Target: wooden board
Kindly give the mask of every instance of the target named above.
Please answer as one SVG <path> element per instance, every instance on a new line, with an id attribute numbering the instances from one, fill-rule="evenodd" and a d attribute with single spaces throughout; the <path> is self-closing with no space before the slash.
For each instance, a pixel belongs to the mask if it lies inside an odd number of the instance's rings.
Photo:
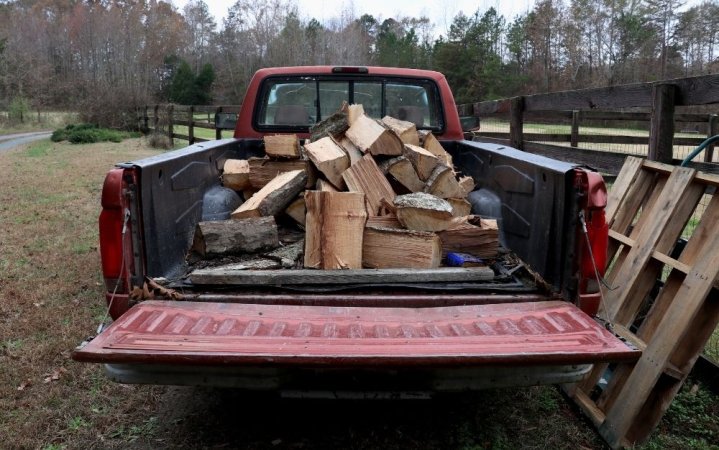
<path id="1" fill-rule="evenodd" d="M 406 269 L 379 269 L 321 270 L 306 269 L 294 270 L 258 270 L 250 271 L 228 270 L 221 268 L 196 270 L 190 273 L 189 278 L 195 284 L 224 285 L 242 285 L 246 286 L 261 285 L 329 285 L 409 283 L 426 283 L 475 282 L 490 281 L 494 279 L 494 272 L 487 267 L 469 268 Z"/>
<path id="2" fill-rule="evenodd" d="M 391 202 L 395 199 L 396 194 L 370 154 L 365 156 L 361 160 L 353 165 L 343 173 L 343 178 L 349 190 L 353 192 L 359 192 L 365 194 L 365 200 L 367 204 L 367 211 L 369 215 L 378 215 L 384 198 L 387 202 Z"/>

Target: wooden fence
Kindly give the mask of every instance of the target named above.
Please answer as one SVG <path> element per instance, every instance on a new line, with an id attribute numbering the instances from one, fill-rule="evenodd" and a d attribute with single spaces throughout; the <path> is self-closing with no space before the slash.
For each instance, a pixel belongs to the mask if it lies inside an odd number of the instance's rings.
<path id="1" fill-rule="evenodd" d="M 241 105 L 215 105 L 205 106 L 168 104 L 164 105 L 145 106 L 137 111 L 138 129 L 148 132 L 161 132 L 166 133 L 172 146 L 175 139 L 187 140 L 191 144 L 208 141 L 209 139 L 196 136 L 195 132 L 196 128 L 215 130 L 215 139 L 222 139 L 222 130 L 234 129 L 234 123 L 240 111 Z M 175 125 L 187 126 L 187 134 L 175 133 Z"/>
<path id="2" fill-rule="evenodd" d="M 564 160 L 582 162 L 613 174 L 617 174 L 628 153 L 599 151 L 581 147 L 581 143 L 624 144 L 635 144 L 646 145 L 648 159 L 676 165 L 673 149 L 674 145 L 697 146 L 703 141 L 703 137 L 675 137 L 675 122 L 706 123 L 707 136 L 719 134 L 719 122 L 716 114 L 677 114 L 677 107 L 719 104 L 719 74 L 653 83 L 643 83 L 601 88 L 522 96 L 498 100 L 457 105 L 461 116 L 476 116 L 482 119 L 497 117 L 509 121 L 509 132 L 499 133 L 480 131 L 473 136 L 478 140 L 498 143 Z M 589 121 L 616 121 L 649 122 L 649 137 L 618 135 L 580 135 L 580 126 Z M 565 134 L 549 133 L 524 133 L 524 123 L 530 120 L 538 120 L 544 123 L 569 123 L 571 132 Z M 706 149 L 703 159 L 704 163 L 692 163 L 693 167 L 710 172 L 718 172 L 717 165 L 713 164 L 714 146 Z M 624 112 L 619 109 L 639 109 L 646 110 L 641 112 Z M 556 142 L 569 143 L 569 147 L 551 144 Z"/>

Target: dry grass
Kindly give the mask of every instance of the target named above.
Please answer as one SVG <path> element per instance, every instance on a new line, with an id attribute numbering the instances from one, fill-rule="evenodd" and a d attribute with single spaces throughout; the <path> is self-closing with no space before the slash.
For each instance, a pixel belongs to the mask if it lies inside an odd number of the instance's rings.
<path id="1" fill-rule="evenodd" d="M 100 189 L 105 172 L 116 162 L 158 153 L 135 139 L 119 144 L 72 145 L 45 141 L 0 156 L 0 380 L 0 448 L 56 449 L 95 448 L 486 448 L 603 448 L 591 425 L 552 387 L 488 391 L 435 401 L 356 402 L 288 400 L 246 395 L 237 391 L 119 385 L 106 381 L 99 366 L 76 363 L 69 359 L 71 350 L 94 331 L 105 310 L 96 247 Z M 719 401 L 703 389 L 693 394 L 684 389 L 684 401 L 676 407 L 649 448 L 708 447 L 719 440 Z"/>
<path id="2" fill-rule="evenodd" d="M 136 139 L 126 144 L 101 144 L 78 146 L 41 141 L 24 149 L 0 155 L 0 369 L 0 436 L 12 437 L 12 442 L 5 441 L 0 447 L 42 448 L 55 443 L 77 447 L 77 442 L 92 442 L 114 430 L 118 423 L 142 417 L 147 399 L 155 390 L 130 388 L 106 383 L 102 378 L 99 367 L 74 363 L 69 358 L 71 349 L 92 333 L 103 313 L 101 280 L 97 252 L 97 220 L 101 185 L 105 173 L 115 162 L 153 154 Z M 55 374 L 58 380 L 45 380 Z"/>

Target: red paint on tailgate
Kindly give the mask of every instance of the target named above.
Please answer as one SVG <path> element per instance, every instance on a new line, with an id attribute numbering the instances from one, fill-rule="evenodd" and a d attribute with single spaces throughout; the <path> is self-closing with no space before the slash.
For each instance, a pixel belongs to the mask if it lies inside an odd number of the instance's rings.
<path id="1" fill-rule="evenodd" d="M 118 363 L 210 364 L 255 365 L 454 365 L 582 363 L 637 360 L 639 352 L 629 348 L 572 304 L 557 301 L 427 308 L 382 308 L 271 305 L 148 301 L 136 306 L 72 357 L 80 361 Z"/>

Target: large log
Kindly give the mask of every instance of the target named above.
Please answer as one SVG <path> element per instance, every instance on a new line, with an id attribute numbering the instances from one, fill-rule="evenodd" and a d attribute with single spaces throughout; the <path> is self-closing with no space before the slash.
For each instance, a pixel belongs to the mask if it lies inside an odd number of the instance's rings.
<path id="1" fill-rule="evenodd" d="M 496 220 L 482 219 L 477 216 L 469 216 L 463 220 L 453 223 L 450 228 L 439 233 L 442 243 L 442 247 L 443 253 L 452 252 L 458 252 L 467 253 L 481 258 L 488 259 L 494 258 L 498 255 L 499 239 L 499 232 Z"/>
<path id="2" fill-rule="evenodd" d="M 363 266 L 367 268 L 381 269 L 388 268 L 411 268 L 426 269 L 439 267 L 442 257 L 441 241 L 435 233 L 392 228 L 374 227 L 366 227 L 364 232 L 363 251 Z"/>
<path id="3" fill-rule="evenodd" d="M 306 219 L 305 226 L 306 230 L 304 264 L 305 268 L 328 269 L 358 269 L 362 267 L 362 247 L 363 233 L 367 216 L 363 194 L 350 192 L 339 192 L 305 191 Z"/>
<path id="4" fill-rule="evenodd" d="M 411 192 L 421 192 L 424 190 L 425 184 L 419 177 L 412 163 L 405 156 L 400 156 L 388 160 L 382 163 L 381 167 L 382 171 L 392 176 L 394 179 Z"/>
<path id="5" fill-rule="evenodd" d="M 305 150 L 310 159 L 321 173 L 337 188 L 341 190 L 345 188 L 345 184 L 342 177 L 342 173 L 350 166 L 350 160 L 348 155 L 338 143 L 332 137 L 328 136 L 316 141 L 305 145 Z"/>
<path id="6" fill-rule="evenodd" d="M 284 172 L 277 176 L 231 214 L 233 219 L 240 219 L 249 217 L 270 216 L 276 215 L 286 208 L 305 186 L 307 178 L 307 174 L 302 170 L 294 170 L 296 171 Z"/>
<path id="7" fill-rule="evenodd" d="M 369 215 L 378 215 L 383 199 L 391 203 L 396 196 L 394 191 L 374 160 L 371 155 L 365 155 L 361 160 L 353 165 L 343 173 L 343 178 L 349 190 L 353 192 L 359 192 L 365 194 L 365 199 L 367 203 L 367 211 Z"/>
<path id="8" fill-rule="evenodd" d="M 419 146 L 419 138 L 415 123 L 401 120 L 386 115 L 382 120 L 383 124 L 398 135 L 403 143 Z"/>
<path id="9" fill-rule="evenodd" d="M 447 201 L 435 196 L 424 193 L 413 193 L 395 197 L 394 203 L 398 220 L 404 227 L 411 230 L 426 231 L 440 231 L 445 230 L 450 227 L 453 219 L 452 211 L 452 207 Z"/>
<path id="10" fill-rule="evenodd" d="M 396 134 L 381 125 L 374 120 L 364 115 L 357 117 L 351 127 L 346 131 L 346 135 L 361 151 L 375 155 L 381 155 L 398 156 L 402 154 L 403 143 Z"/>
<path id="11" fill-rule="evenodd" d="M 222 182 L 223 186 L 238 191 L 242 191 L 250 187 L 250 167 L 248 161 L 246 160 L 227 159 L 223 167 Z"/>
<path id="12" fill-rule="evenodd" d="M 197 224 L 194 236 L 192 250 L 204 257 L 232 254 L 250 253 L 262 251 L 271 250 L 279 246 L 278 231 L 274 218 L 270 217 L 250 218 L 239 220 L 232 220 L 201 222 Z"/>
<path id="13" fill-rule="evenodd" d="M 298 137 L 294 134 L 288 135 L 268 135 L 264 137 L 265 152 L 269 157 L 276 158 L 296 159 L 301 157 L 300 145 Z"/>
<path id="14" fill-rule="evenodd" d="M 304 170 L 307 174 L 307 182 L 305 188 L 312 189 L 317 179 L 314 167 L 309 160 L 294 160 L 276 161 L 265 158 L 257 158 L 253 157 L 248 160 L 250 171 L 250 183 L 252 188 L 258 190 L 262 188 L 269 182 L 281 173 L 297 170 Z"/>

